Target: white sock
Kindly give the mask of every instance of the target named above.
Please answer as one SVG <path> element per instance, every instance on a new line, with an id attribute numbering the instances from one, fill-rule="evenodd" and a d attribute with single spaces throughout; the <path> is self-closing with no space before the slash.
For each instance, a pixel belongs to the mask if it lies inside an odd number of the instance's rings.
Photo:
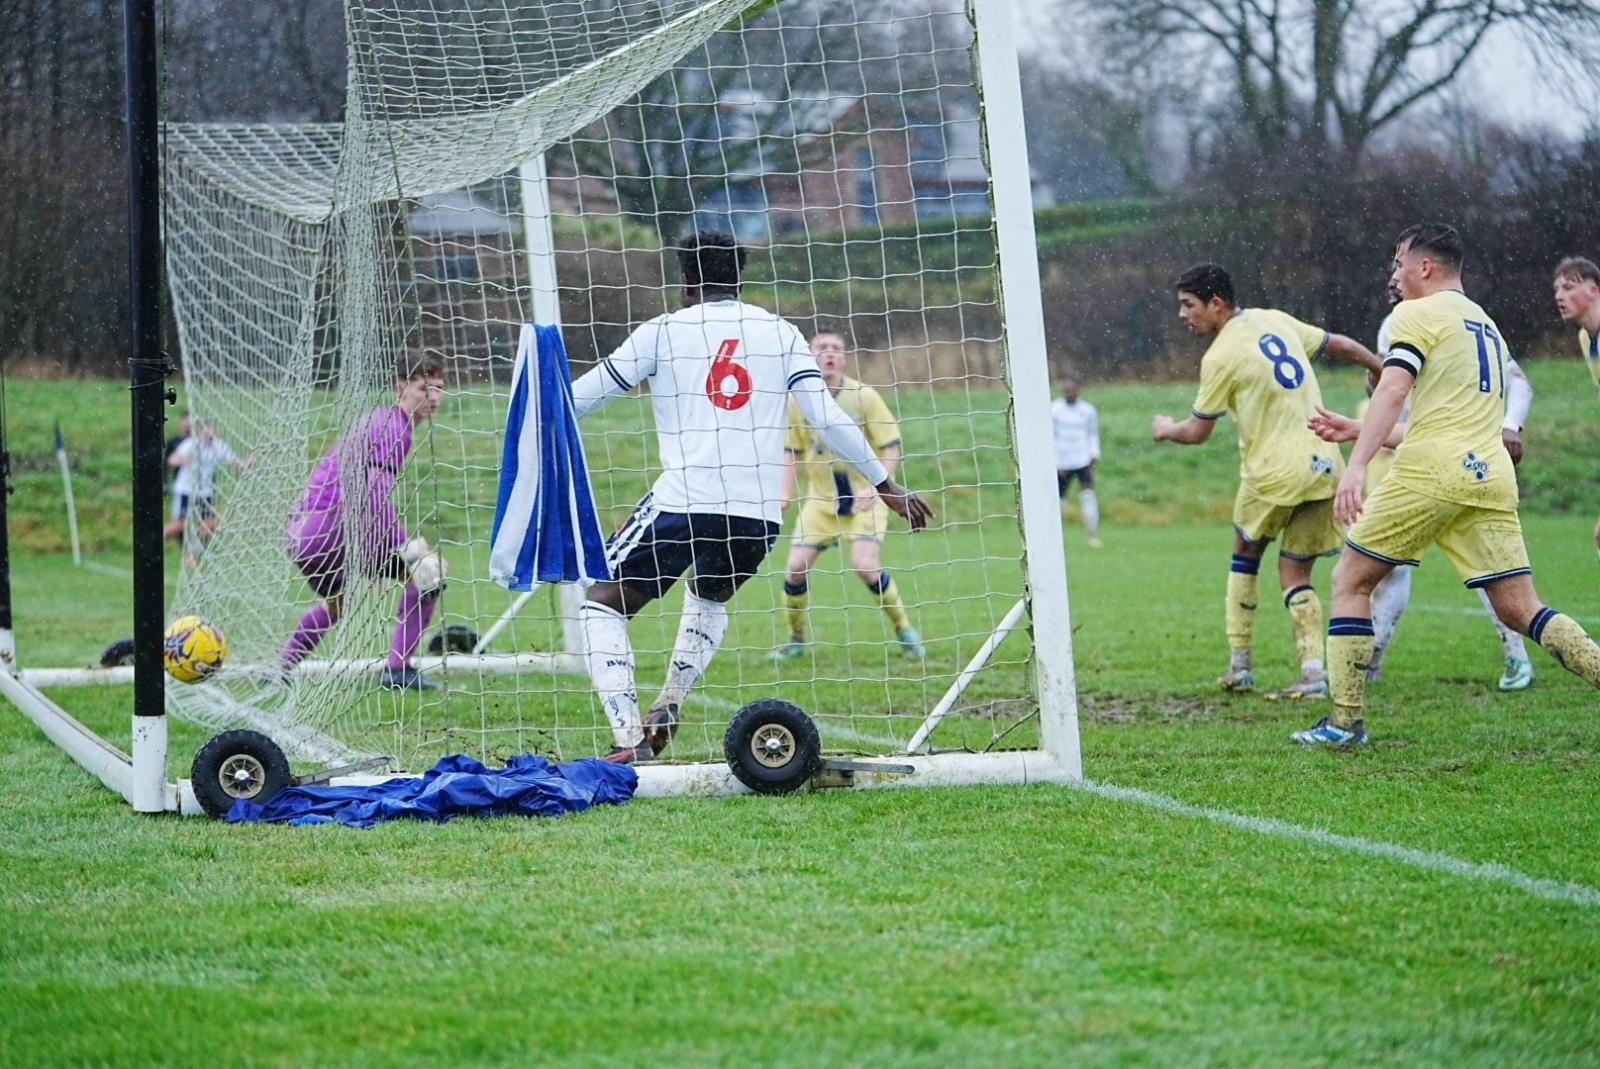
<path id="1" fill-rule="evenodd" d="M 1513 658 L 1524 661 L 1529 660 L 1522 635 L 1511 629 L 1500 620 L 1485 590 L 1481 587 L 1474 589 L 1495 627 L 1501 641 L 1506 658 Z"/>
<path id="2" fill-rule="evenodd" d="M 636 690 L 634 654 L 628 636 L 626 619 L 616 611 L 592 601 L 585 601 L 579 610 L 579 620 L 586 641 L 588 666 L 591 679 L 613 730 L 617 747 L 635 746 L 643 737 Z"/>
<path id="3" fill-rule="evenodd" d="M 1409 602 L 1411 594 L 1413 566 L 1402 565 L 1394 568 L 1374 589 L 1371 601 L 1372 623 L 1374 631 L 1374 645 L 1370 664 L 1374 669 L 1380 665 L 1386 649 Z"/>
<path id="4" fill-rule="evenodd" d="M 1094 489 L 1085 489 L 1080 492 L 1079 499 L 1082 515 L 1084 529 L 1088 535 L 1092 536 L 1097 533 L 1099 518 L 1097 499 Z"/>
<path id="5" fill-rule="evenodd" d="M 680 623 L 664 686 L 656 703 L 682 706 L 691 689 L 704 672 L 721 643 L 728 627 L 729 618 L 727 604 L 700 598 L 686 587 Z"/>

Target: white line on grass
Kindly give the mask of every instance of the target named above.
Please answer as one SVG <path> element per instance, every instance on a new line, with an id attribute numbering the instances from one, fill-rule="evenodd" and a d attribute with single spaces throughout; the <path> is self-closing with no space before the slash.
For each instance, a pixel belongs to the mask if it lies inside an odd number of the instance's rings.
<path id="1" fill-rule="evenodd" d="M 1472 880 L 1509 886 L 1540 898 L 1588 907 L 1600 907 L 1600 889 L 1578 883 L 1534 877 L 1501 864 L 1472 862 L 1442 853 L 1336 833 L 1272 818 L 1254 816 L 1188 803 L 1152 792 L 1087 780 L 1066 783 L 1070 787 L 1109 799 L 1141 805 L 1172 815 L 1193 817 L 1265 835 L 1308 842 L 1335 849 L 1396 861 L 1417 868 L 1441 872 Z"/>
<path id="2" fill-rule="evenodd" d="M 88 569 L 102 574 L 120 578 L 131 578 L 132 574 L 130 569 L 94 560 L 85 560 L 82 565 Z"/>

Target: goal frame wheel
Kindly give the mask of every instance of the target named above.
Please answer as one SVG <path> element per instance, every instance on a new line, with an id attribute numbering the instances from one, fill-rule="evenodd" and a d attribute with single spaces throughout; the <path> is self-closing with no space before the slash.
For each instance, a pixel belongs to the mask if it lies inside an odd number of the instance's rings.
<path id="1" fill-rule="evenodd" d="M 740 709 L 731 720 L 724 738 L 724 756 L 735 777 L 754 792 L 762 794 L 785 794 L 794 792 L 809 783 L 823 765 L 821 739 L 815 724 L 800 706 L 782 699 L 768 698 L 748 704 Z"/>
<path id="2" fill-rule="evenodd" d="M 467 625 L 459 624 L 450 624 L 434 632 L 429 638 L 427 645 L 427 652 L 433 655 L 441 655 L 447 650 L 452 653 L 470 654 L 475 652 L 479 641 L 479 636 L 476 630 Z"/>
<path id="3" fill-rule="evenodd" d="M 292 780 L 288 759 L 281 748 L 267 736 L 259 732 L 241 729 L 221 733 L 213 737 L 196 753 L 191 772 L 191 780 L 195 796 L 208 816 L 223 818 L 236 800 L 243 799 L 262 805 Z"/>
<path id="4" fill-rule="evenodd" d="M 135 650 L 133 637 L 123 637 L 114 640 L 106 646 L 99 659 L 99 666 L 103 668 L 132 666 Z"/>

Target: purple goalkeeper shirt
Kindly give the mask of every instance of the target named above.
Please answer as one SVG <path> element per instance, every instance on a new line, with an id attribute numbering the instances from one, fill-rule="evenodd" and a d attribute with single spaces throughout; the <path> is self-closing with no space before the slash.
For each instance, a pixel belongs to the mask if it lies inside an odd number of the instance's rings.
<path id="1" fill-rule="evenodd" d="M 409 538 L 389 497 L 412 444 L 412 424 L 406 413 L 400 406 L 387 406 L 364 414 L 320 459 L 290 517 L 288 528 L 290 554 L 298 561 L 326 555 L 344 555 L 346 531 L 359 538 L 357 558 L 376 569 Z M 346 510 L 343 498 L 346 491 L 358 499 Z"/>

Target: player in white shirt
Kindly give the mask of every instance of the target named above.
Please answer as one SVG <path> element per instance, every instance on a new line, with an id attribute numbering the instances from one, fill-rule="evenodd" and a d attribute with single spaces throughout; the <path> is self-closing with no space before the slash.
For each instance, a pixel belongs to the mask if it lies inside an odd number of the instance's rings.
<path id="1" fill-rule="evenodd" d="M 745 251 L 726 234 L 697 234 L 679 252 L 684 308 L 642 324 L 617 350 L 573 384 L 573 399 L 579 419 L 649 379 L 662 472 L 653 487 L 607 544 L 613 581 L 591 585 L 579 614 L 587 643 L 590 674 L 613 729 L 616 744 L 605 760 L 621 763 L 652 760 L 670 741 L 679 721 L 678 710 L 719 646 L 728 625 L 726 603 L 758 568 L 779 537 L 789 397 L 835 453 L 876 487 L 880 499 L 917 531 L 934 515 L 926 502 L 891 479 L 861 431 L 829 394 L 808 343 L 799 330 L 773 313 L 738 300 Z M 641 721 L 627 621 L 649 602 L 663 595 L 693 565 L 666 682 L 648 717 Z"/>
<path id="2" fill-rule="evenodd" d="M 1371 598 L 1374 645 L 1367 672 L 1368 681 L 1380 681 L 1382 661 L 1411 598 L 1414 566 L 1402 564 L 1397 566 L 1374 588 Z M 1508 355 L 1506 370 L 1506 413 L 1502 426 L 1502 438 L 1514 465 L 1520 465 L 1523 455 L 1521 435 L 1534 397 L 1531 382 L 1515 360 Z M 1497 683 L 1499 690 L 1507 692 L 1524 690 L 1532 684 L 1534 672 L 1522 635 L 1505 625 L 1496 614 L 1486 592 L 1480 587 L 1475 590 L 1497 632 L 1504 655 L 1503 671 Z M 1369 467 L 1367 495 L 1373 491 L 1387 467 L 1382 458 L 1393 458 L 1393 450 L 1383 450 Z M 1377 353 L 1388 353 L 1391 317 L 1386 317 L 1378 330 Z M 1388 293 L 1391 306 L 1399 302 L 1399 292 L 1391 287 Z M 1400 414 L 1399 422 L 1402 426 L 1409 417 L 1409 402 Z"/>
<path id="3" fill-rule="evenodd" d="M 1095 406 L 1079 397 L 1079 384 L 1076 379 L 1068 378 L 1062 384 L 1062 396 L 1053 401 L 1051 411 L 1057 466 L 1058 492 L 1064 501 L 1074 478 L 1078 480 L 1080 509 L 1089 547 L 1098 548 L 1103 544 L 1098 536 L 1099 513 L 1095 488 L 1094 467 L 1101 455 L 1098 416 Z"/>
<path id="4" fill-rule="evenodd" d="M 197 535 L 203 543 L 216 529 L 218 517 L 213 507 L 216 474 L 225 465 L 243 469 L 245 464 L 225 441 L 216 436 L 214 420 L 193 420 L 193 433 L 179 444 L 168 457 L 168 465 L 177 471 L 173 481 L 173 500 L 170 521 L 163 531 L 166 540 L 182 537 L 188 516 L 193 512 L 198 522 Z"/>

